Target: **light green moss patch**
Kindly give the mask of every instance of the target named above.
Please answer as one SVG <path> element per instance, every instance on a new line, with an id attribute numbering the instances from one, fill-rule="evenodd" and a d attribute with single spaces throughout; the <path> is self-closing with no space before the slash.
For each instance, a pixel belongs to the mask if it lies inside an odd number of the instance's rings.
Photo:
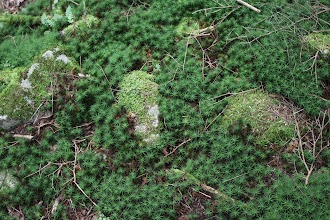
<path id="1" fill-rule="evenodd" d="M 277 144 L 282 146 L 289 140 L 295 136 L 295 128 L 293 123 L 275 115 L 270 110 L 272 107 L 280 104 L 279 102 L 260 91 L 253 91 L 230 97 L 228 106 L 224 113 L 224 117 L 222 119 L 222 125 L 227 129 L 233 129 L 240 130 L 239 126 L 243 127 L 246 126 L 250 129 L 253 136 L 255 137 L 254 141 L 257 145 L 265 146 L 269 144 Z"/>
<path id="2" fill-rule="evenodd" d="M 140 71 L 133 71 L 124 78 L 120 85 L 120 91 L 118 95 L 118 104 L 124 106 L 131 115 L 135 115 L 137 121 L 135 127 L 135 132 L 142 137 L 145 142 L 150 143 L 158 139 L 159 134 L 158 117 L 159 112 L 158 111 L 157 99 L 158 93 L 158 85 L 154 81 L 154 77 L 146 72 Z"/>
<path id="3" fill-rule="evenodd" d="M 99 19 L 91 15 L 87 15 L 73 24 L 72 24 L 65 28 L 62 32 L 65 36 L 73 35 L 76 33 L 83 33 L 87 30 L 98 25 L 100 23 Z"/>
<path id="4" fill-rule="evenodd" d="M 330 52 L 330 35 L 323 34 L 319 33 L 313 33 L 309 35 L 306 38 L 307 41 L 310 46 L 311 47 L 315 50 L 319 51 L 323 54 L 329 54 Z"/>
<path id="5" fill-rule="evenodd" d="M 177 29 L 176 29 L 179 36 L 181 37 L 185 37 L 190 35 L 191 34 L 197 34 L 199 31 L 199 26 L 198 21 L 195 20 L 191 18 L 183 18 L 179 24 L 178 23 Z"/>

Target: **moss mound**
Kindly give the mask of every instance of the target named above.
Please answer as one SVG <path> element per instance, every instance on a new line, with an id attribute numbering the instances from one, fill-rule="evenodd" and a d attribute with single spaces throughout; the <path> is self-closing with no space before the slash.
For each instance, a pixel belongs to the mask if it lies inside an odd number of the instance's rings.
<path id="1" fill-rule="evenodd" d="M 275 143 L 282 146 L 289 140 L 294 137 L 294 126 L 293 122 L 284 119 L 284 118 L 276 116 L 271 110 L 272 107 L 280 104 L 278 101 L 270 97 L 261 91 L 257 91 L 249 92 L 234 96 L 229 99 L 229 104 L 224 114 L 223 121 L 223 126 L 233 133 L 245 136 L 252 134 L 255 138 L 253 142 L 259 145 L 266 146 L 266 145 Z"/>
<path id="2" fill-rule="evenodd" d="M 148 143 L 153 141 L 158 138 L 158 114 L 159 114 L 157 102 L 158 90 L 158 85 L 154 81 L 154 77 L 146 72 L 140 71 L 133 71 L 124 78 L 120 85 L 121 91 L 118 96 L 118 103 L 123 106 L 128 110 L 130 117 L 134 117 L 136 119 L 135 126 L 135 132 L 142 137 L 144 141 Z"/>

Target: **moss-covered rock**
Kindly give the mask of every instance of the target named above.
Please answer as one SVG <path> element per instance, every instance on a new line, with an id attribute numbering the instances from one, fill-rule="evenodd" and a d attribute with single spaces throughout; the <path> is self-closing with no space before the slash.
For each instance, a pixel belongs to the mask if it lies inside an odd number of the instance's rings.
<path id="1" fill-rule="evenodd" d="M 47 51 L 41 56 L 28 68 L 18 68 L 11 70 L 0 71 L 0 80 L 1 84 L 0 97 L 0 129 L 10 130 L 20 123 L 29 121 L 44 99 L 51 95 L 52 91 L 51 85 L 56 85 L 56 79 L 55 74 L 62 73 L 69 73 L 75 65 L 72 59 L 68 58 L 60 49 L 56 48 L 56 49 Z"/>
<path id="2" fill-rule="evenodd" d="M 330 54 L 330 35 L 318 33 L 312 33 L 307 36 L 306 35 L 306 40 L 310 47 L 315 50 L 320 52 L 321 54 L 328 55 Z"/>
<path id="3" fill-rule="evenodd" d="M 145 143 L 151 143 L 157 140 L 159 136 L 159 124 L 158 117 L 159 113 L 157 101 L 158 91 L 158 84 L 154 82 L 154 77 L 146 72 L 140 71 L 133 71 L 124 78 L 120 85 L 120 91 L 118 95 L 118 104 L 125 107 L 129 113 L 129 117 L 134 118 L 135 120 L 135 133 L 142 138 Z"/>
<path id="4" fill-rule="evenodd" d="M 293 122 L 280 115 L 276 115 L 272 110 L 277 106 L 281 105 L 279 101 L 269 96 L 261 91 L 260 90 L 239 94 L 228 99 L 229 103 L 222 119 L 222 124 L 229 132 L 246 138 L 258 145 L 265 146 L 271 144 L 277 144 L 282 147 L 289 140 L 295 137 L 295 127 Z"/>

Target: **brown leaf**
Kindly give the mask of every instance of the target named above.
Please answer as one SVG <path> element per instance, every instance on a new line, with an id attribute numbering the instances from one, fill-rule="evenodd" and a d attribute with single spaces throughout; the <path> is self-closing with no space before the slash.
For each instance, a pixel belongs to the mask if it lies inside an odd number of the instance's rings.
<path id="1" fill-rule="evenodd" d="M 143 186 L 148 183 L 148 178 L 147 177 L 143 177 L 142 180 L 142 186 Z"/>
<path id="2" fill-rule="evenodd" d="M 162 151 L 165 157 L 169 154 L 166 148 L 162 148 L 164 149 Z"/>

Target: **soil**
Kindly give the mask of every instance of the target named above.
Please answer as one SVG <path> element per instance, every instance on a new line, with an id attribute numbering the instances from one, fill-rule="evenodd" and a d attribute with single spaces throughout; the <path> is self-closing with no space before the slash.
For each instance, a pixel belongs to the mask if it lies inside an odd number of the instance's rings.
<path id="1" fill-rule="evenodd" d="M 0 0 L 0 12 L 3 9 L 9 13 L 14 14 L 18 13 L 20 9 L 25 7 L 29 2 L 34 1 L 32 0 Z"/>

